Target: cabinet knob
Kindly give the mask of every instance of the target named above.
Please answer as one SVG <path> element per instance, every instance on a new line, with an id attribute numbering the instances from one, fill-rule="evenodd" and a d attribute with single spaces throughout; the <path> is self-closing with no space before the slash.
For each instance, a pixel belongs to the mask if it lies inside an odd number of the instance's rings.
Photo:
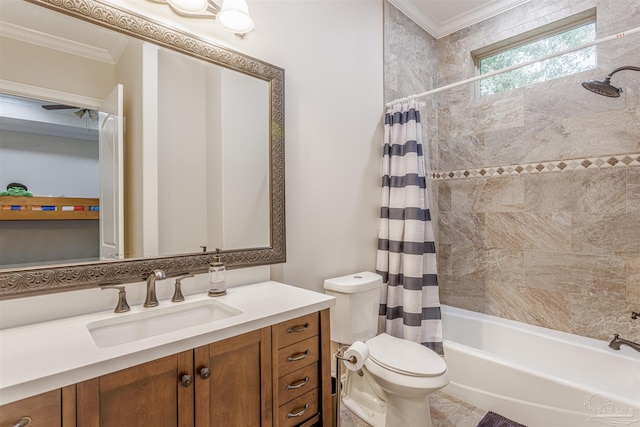
<path id="1" fill-rule="evenodd" d="M 26 416 L 24 417 L 22 417 L 15 425 L 14 423 L 14 427 L 25 427 L 30 425 L 32 420 L 30 417 Z"/>
<path id="2" fill-rule="evenodd" d="M 211 375 L 210 369 L 206 367 L 204 367 L 200 369 L 199 373 L 201 378 L 205 380 L 209 378 Z"/>
<path id="3" fill-rule="evenodd" d="M 190 387 L 193 383 L 193 377 L 190 375 L 186 374 L 181 377 L 181 384 L 185 387 Z"/>

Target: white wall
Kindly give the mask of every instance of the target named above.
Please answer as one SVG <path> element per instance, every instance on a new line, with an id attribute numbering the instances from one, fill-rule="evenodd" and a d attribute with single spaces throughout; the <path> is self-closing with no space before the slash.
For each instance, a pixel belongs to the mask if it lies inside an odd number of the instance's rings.
<path id="1" fill-rule="evenodd" d="M 310 289 L 321 291 L 323 279 L 375 268 L 380 191 L 379 182 L 383 108 L 382 2 L 362 0 L 332 1 L 249 1 L 250 10 L 256 22 L 256 28 L 247 38 L 242 50 L 285 69 L 285 110 L 287 238 L 287 264 L 272 268 L 272 278 Z"/>
<path id="2" fill-rule="evenodd" d="M 161 49 L 158 56 L 159 61 L 158 72 L 158 192 L 159 253 L 163 254 L 199 252 L 201 245 L 206 245 L 207 201 L 206 181 L 202 175 L 207 168 L 206 159 L 202 156 L 206 151 L 206 120 L 208 114 L 203 89 L 206 85 L 206 70 L 205 63 L 173 52 Z"/>
<path id="3" fill-rule="evenodd" d="M 198 35 L 285 69 L 285 107 L 287 238 L 287 264 L 272 267 L 272 278 L 309 289 L 322 290 L 322 283 L 325 278 L 374 268 L 378 225 L 380 166 L 383 106 L 382 0 L 304 0 L 288 1 L 248 0 L 249 7 L 256 24 L 254 31 L 242 39 L 224 31 L 213 21 L 182 18 L 172 14 L 166 5 L 130 0 L 111 0 L 116 3 L 141 12 L 158 20 L 170 20 L 171 26 L 185 28 Z"/>
<path id="4" fill-rule="evenodd" d="M 2 190 L 6 189 L 6 185 L 11 182 L 24 183 L 35 196 L 73 197 L 99 197 L 100 186 L 99 181 L 98 142 L 29 133 L 6 131 L 0 131 L 0 186 Z"/>
<path id="5" fill-rule="evenodd" d="M 222 107 L 222 136 L 220 140 L 222 145 L 222 174 L 223 196 L 220 202 L 223 208 L 222 229 L 223 239 L 220 247 L 226 249 L 265 247 L 270 243 L 270 199 L 269 160 L 270 156 L 269 143 L 270 122 L 269 83 L 231 70 L 224 70 L 221 77 Z"/>

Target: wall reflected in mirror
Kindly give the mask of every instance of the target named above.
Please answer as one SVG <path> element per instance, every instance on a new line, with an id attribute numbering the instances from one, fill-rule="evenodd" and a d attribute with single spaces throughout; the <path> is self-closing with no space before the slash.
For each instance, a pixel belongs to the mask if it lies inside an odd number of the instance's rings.
<path id="1" fill-rule="evenodd" d="M 269 247 L 271 243 L 270 132 L 270 83 L 264 80 L 203 61 L 21 1 L 4 0 L 0 16 L 2 60 L 0 82 L 20 83 L 11 87 L 10 95 L 40 94 L 37 104 L 70 103 L 69 115 L 84 109 L 92 110 L 116 83 L 124 84 L 124 247 L 126 259 L 194 253 L 217 248 L 228 250 Z M 92 185 L 92 192 L 82 190 L 80 197 L 91 197 L 100 191 L 95 169 L 92 173 L 68 164 L 70 158 L 88 159 L 90 149 L 79 138 L 67 143 L 66 154 L 52 153 L 53 142 L 33 142 L 34 129 L 26 129 L 20 137 L 16 133 L 0 135 L 0 162 L 11 158 L 12 168 L 0 166 L 0 190 L 15 179 L 34 182 L 30 187 L 40 196 L 75 194 L 74 186 Z M 0 270 L 19 265 L 62 264 L 100 259 L 99 251 L 92 242 L 100 232 L 89 220 L 31 221 L 0 221 L 0 251 L 11 255 L 0 259 Z M 40 240 L 55 248 L 54 254 L 37 255 L 37 243 L 27 240 L 25 232 L 36 229 Z M 65 173 L 73 182 L 50 188 L 35 183 L 53 176 L 52 170 Z M 12 157 L 17 146 L 40 159 L 46 167 L 36 167 L 37 162 L 27 156 Z M 17 170 L 41 173 L 34 181 Z M 88 118 L 75 117 L 85 125 Z M 95 141 L 90 150 L 99 150 Z"/>
<path id="2" fill-rule="evenodd" d="M 13 183 L 23 184 L 31 195 L 54 198 L 100 198 L 100 180 L 98 134 L 98 116 L 97 111 L 14 96 L 0 95 L 0 189 L 4 190 Z M 99 260 L 99 229 L 98 212 L 91 219 L 84 216 L 77 220 L 57 219 L 59 215 L 72 215 L 77 211 L 61 213 L 53 203 L 25 206 L 18 198 L 7 195 L 0 197 L 2 204 L 0 227 L 0 266 L 8 266 L 81 259 L 88 260 Z M 28 214 L 25 209 L 34 209 L 33 214 L 50 220 L 20 220 L 20 215 Z M 77 208 L 70 202 L 65 208 Z"/>

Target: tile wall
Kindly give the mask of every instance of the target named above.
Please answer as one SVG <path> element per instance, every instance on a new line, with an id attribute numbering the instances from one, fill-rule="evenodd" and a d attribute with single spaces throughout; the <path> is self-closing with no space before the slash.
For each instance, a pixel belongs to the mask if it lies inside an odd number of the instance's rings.
<path id="1" fill-rule="evenodd" d="M 427 98 L 422 113 L 424 139 L 428 148 L 432 210 L 438 225 L 436 232 L 442 303 L 590 337 L 608 340 L 615 331 L 627 339 L 640 341 L 640 320 L 630 320 L 630 311 L 640 311 L 640 72 L 627 71 L 616 74 L 612 81 L 625 89 L 621 98 L 605 98 L 584 90 L 579 83 L 587 79 L 601 79 L 615 67 L 640 64 L 640 34 L 628 36 L 597 46 L 598 69 L 495 95 L 477 98 L 473 85 L 464 85 Z M 436 41 L 388 3 L 385 7 L 385 96 L 387 101 L 465 79 L 474 75 L 471 51 L 519 33 L 594 7 L 597 11 L 598 38 L 640 26 L 640 2 L 633 0 L 588 0 L 580 1 L 535 0 Z"/>

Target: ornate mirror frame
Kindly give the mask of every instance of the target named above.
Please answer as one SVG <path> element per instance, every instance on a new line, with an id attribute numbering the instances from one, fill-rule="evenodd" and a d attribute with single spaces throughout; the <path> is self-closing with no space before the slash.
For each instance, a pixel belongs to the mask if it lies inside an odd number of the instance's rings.
<path id="1" fill-rule="evenodd" d="M 177 51 L 205 61 L 247 74 L 269 82 L 270 94 L 270 184 L 271 247 L 222 251 L 227 268 L 238 268 L 286 262 L 285 214 L 284 115 L 284 70 L 272 65 L 226 48 L 222 48 L 188 33 L 176 30 L 138 15 L 95 0 L 25 0 L 30 2 Z M 94 287 L 106 283 L 121 283 L 141 281 L 154 269 L 162 269 L 170 276 L 186 272 L 201 273 L 206 271 L 213 258 L 213 252 L 159 257 L 50 266 L 0 271 L 0 300 Z"/>

